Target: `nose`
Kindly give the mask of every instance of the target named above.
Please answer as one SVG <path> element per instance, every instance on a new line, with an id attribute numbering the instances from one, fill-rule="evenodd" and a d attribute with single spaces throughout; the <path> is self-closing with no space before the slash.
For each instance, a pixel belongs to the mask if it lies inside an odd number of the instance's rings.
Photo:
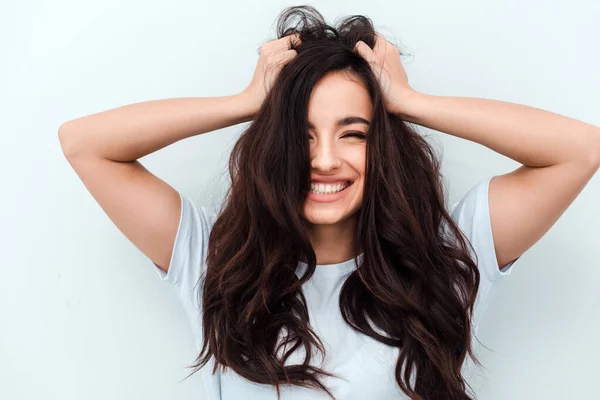
<path id="1" fill-rule="evenodd" d="M 314 170 L 327 171 L 339 168 L 341 164 L 341 160 L 338 153 L 338 149 L 335 144 L 327 140 L 322 140 L 311 146 L 311 166 Z"/>

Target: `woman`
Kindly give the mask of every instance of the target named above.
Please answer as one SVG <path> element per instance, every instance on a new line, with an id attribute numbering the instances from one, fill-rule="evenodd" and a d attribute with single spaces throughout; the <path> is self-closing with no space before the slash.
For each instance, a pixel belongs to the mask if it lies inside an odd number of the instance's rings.
<path id="1" fill-rule="evenodd" d="M 311 7 L 291 7 L 280 15 L 277 39 L 263 45 L 251 84 L 238 95 L 214 98 L 172 99 L 133 104 L 70 121 L 60 126 L 59 135 L 65 156 L 95 199 L 124 234 L 152 261 L 161 277 L 175 286 L 193 327 L 199 352 L 193 373 L 202 368 L 208 399 L 225 399 L 365 399 L 471 399 L 463 374 L 467 357 L 477 362 L 471 343 L 485 305 L 484 300 L 493 283 L 509 274 L 516 260 L 548 231 L 597 171 L 600 163 L 600 133 L 597 127 L 534 108 L 491 100 L 433 96 L 416 92 L 409 85 L 397 48 L 376 33 L 370 20 L 361 16 L 348 17 L 336 28 L 327 25 L 320 14 Z M 223 207 L 217 216 L 192 202 L 145 169 L 137 159 L 184 138 L 253 120 L 232 151 L 229 165 L 232 185 Z M 447 211 L 439 163 L 430 145 L 407 125 L 407 121 L 476 142 L 524 164 L 518 170 L 481 181 Z"/>

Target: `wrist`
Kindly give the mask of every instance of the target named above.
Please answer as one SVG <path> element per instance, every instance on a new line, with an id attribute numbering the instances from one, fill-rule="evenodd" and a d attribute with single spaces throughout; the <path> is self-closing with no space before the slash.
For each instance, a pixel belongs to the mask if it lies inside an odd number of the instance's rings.
<path id="1" fill-rule="evenodd" d="M 400 104 L 394 109 L 394 114 L 399 115 L 402 119 L 413 123 L 417 123 L 422 113 L 421 111 L 423 108 L 427 98 L 427 94 L 420 93 L 411 89 L 406 91 L 399 97 L 401 100 Z"/>
<path id="2" fill-rule="evenodd" d="M 256 103 L 250 94 L 244 91 L 237 94 L 232 96 L 232 97 L 235 102 L 236 109 L 238 109 L 240 113 L 240 118 L 245 122 L 253 120 L 255 115 L 258 111 L 260 107 Z"/>

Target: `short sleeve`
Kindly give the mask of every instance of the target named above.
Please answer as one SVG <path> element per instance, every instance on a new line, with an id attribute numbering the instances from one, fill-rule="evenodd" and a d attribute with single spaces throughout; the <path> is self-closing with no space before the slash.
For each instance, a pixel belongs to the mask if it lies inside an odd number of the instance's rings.
<path id="1" fill-rule="evenodd" d="M 209 234 L 216 216 L 205 207 L 195 205 L 193 201 L 180 193 L 181 205 L 181 213 L 168 271 L 167 273 L 153 263 L 155 269 L 161 280 L 169 282 L 175 289 L 195 333 L 199 333 L 201 325 L 201 304 L 198 296 L 202 285 L 200 281 L 206 269 L 206 260 Z"/>
<path id="2" fill-rule="evenodd" d="M 497 260 L 492 231 L 488 197 L 489 191 L 489 186 L 492 176 L 478 183 L 467 192 L 462 199 L 451 206 L 449 212 L 453 219 L 471 243 L 476 254 L 477 258 L 473 257 L 474 261 L 478 261 L 478 266 L 480 273 L 480 285 L 475 307 L 475 325 L 477 326 L 480 315 L 484 312 L 486 299 L 492 288 L 494 283 L 508 276 L 512 271 L 520 257 L 510 263 L 500 270 Z"/>
<path id="3" fill-rule="evenodd" d="M 488 197 L 489 191 L 489 184 L 493 176 L 480 182 L 468 191 L 461 200 L 453 204 L 449 212 L 465 235 L 471 242 L 477 254 L 480 263 L 480 267 L 488 280 L 493 281 L 508 276 L 511 272 L 515 263 L 520 259 L 520 257 L 510 263 L 500 270 L 497 260 L 493 239 Z"/>

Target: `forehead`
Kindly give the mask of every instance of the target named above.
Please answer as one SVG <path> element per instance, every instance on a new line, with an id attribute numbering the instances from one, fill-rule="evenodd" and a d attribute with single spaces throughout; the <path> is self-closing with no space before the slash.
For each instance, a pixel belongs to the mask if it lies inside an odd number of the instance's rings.
<path id="1" fill-rule="evenodd" d="M 324 127 L 335 125 L 339 119 L 350 115 L 360 117 L 370 121 L 372 106 L 368 92 L 364 85 L 358 78 L 346 73 L 335 71 L 324 76 L 314 87 L 309 98 L 308 113 L 309 125 L 314 128 L 320 126 Z"/>

